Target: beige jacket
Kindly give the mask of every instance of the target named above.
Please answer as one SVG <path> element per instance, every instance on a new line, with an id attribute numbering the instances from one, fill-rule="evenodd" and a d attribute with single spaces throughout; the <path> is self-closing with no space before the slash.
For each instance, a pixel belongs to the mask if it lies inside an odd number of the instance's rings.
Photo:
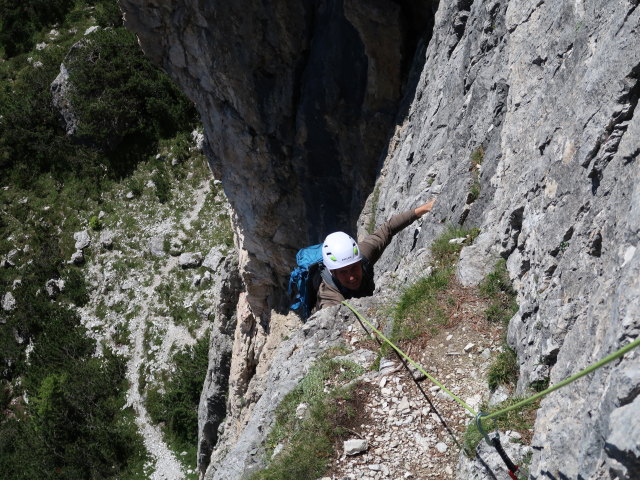
<path id="1" fill-rule="evenodd" d="M 414 210 L 410 210 L 391 217 L 388 221 L 381 225 L 377 230 L 360 241 L 358 243 L 361 254 L 365 257 L 368 262 L 370 267 L 368 273 L 366 270 L 365 275 L 369 275 L 372 278 L 363 278 L 363 283 L 369 282 L 373 288 L 373 266 L 378 260 L 391 241 L 394 235 L 402 230 L 412 223 L 418 218 Z M 324 281 L 320 284 L 318 292 L 318 298 L 315 310 L 317 310 L 337 304 L 348 298 L 357 298 L 371 293 L 370 292 L 350 291 L 342 288 L 342 292 L 334 286 Z"/>

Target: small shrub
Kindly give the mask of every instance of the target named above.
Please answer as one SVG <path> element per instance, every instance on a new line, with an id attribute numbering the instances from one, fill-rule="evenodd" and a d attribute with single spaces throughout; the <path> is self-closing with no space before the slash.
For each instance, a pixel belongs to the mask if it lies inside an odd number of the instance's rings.
<path id="1" fill-rule="evenodd" d="M 94 16 L 98 25 L 104 28 L 109 27 L 118 27 L 122 26 L 122 13 L 118 7 L 117 3 L 111 0 L 104 0 L 96 2 Z"/>
<path id="2" fill-rule="evenodd" d="M 128 345 L 130 336 L 130 331 L 127 324 L 120 323 L 115 326 L 115 331 L 113 336 L 113 340 L 116 344 L 121 345 Z"/>
<path id="3" fill-rule="evenodd" d="M 97 306 L 96 305 L 95 313 L 98 318 L 102 320 L 104 320 L 105 319 L 108 312 L 108 308 L 104 302 L 105 301 L 101 299 Z"/>
<path id="4" fill-rule="evenodd" d="M 89 300 L 89 295 L 84 276 L 81 270 L 76 267 L 69 267 L 64 274 L 65 288 L 64 287 L 63 297 L 67 299 L 77 306 L 81 307 L 87 304 Z"/>
<path id="5" fill-rule="evenodd" d="M 504 350 L 498 354 L 489 369 L 487 379 L 489 387 L 493 392 L 499 385 L 515 385 L 519 376 L 519 369 L 516 352 L 505 344 L 503 346 Z"/>
<path id="6" fill-rule="evenodd" d="M 138 227 L 138 222 L 133 215 L 126 213 L 122 218 L 122 228 L 123 232 L 127 235 L 133 235 Z M 121 271 L 117 273 L 122 273 Z"/>
<path id="7" fill-rule="evenodd" d="M 90 219 L 88 224 L 90 229 L 94 231 L 98 231 L 102 229 L 103 225 L 102 221 L 97 215 L 93 215 Z"/>
<path id="8" fill-rule="evenodd" d="M 171 152 L 173 157 L 180 163 L 184 163 L 190 156 L 190 149 L 192 142 L 189 133 L 185 132 L 179 132 L 173 140 L 173 144 L 171 148 Z"/>
<path id="9" fill-rule="evenodd" d="M 127 186 L 131 193 L 136 197 L 140 197 L 143 193 L 145 184 L 143 178 L 138 176 L 132 176 L 127 181 Z"/>
<path id="10" fill-rule="evenodd" d="M 154 182 L 155 186 L 156 195 L 160 203 L 164 203 L 168 202 L 171 198 L 171 185 L 165 165 L 161 164 L 156 170 L 152 177 L 152 181 Z"/>

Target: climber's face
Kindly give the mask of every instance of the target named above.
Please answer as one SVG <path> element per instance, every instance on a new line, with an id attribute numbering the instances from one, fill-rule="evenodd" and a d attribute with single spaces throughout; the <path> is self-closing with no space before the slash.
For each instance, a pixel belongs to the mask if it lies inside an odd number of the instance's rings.
<path id="1" fill-rule="evenodd" d="M 359 261 L 355 263 L 336 270 L 331 271 L 334 277 L 339 281 L 341 285 L 351 290 L 357 290 L 361 285 L 363 274 L 362 263 Z"/>

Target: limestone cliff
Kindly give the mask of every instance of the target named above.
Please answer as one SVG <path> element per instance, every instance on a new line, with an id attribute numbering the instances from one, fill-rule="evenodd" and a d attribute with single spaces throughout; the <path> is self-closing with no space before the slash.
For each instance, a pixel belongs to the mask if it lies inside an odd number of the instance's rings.
<path id="1" fill-rule="evenodd" d="M 520 392 L 536 381 L 558 381 L 622 346 L 640 332 L 640 166 L 640 117 L 635 113 L 640 93 L 640 11 L 637 0 L 536 1 L 462 0 L 384 2 L 377 0 L 230 2 L 120 0 L 128 27 L 135 31 L 146 54 L 175 78 L 200 110 L 210 147 L 209 162 L 219 172 L 235 212 L 242 278 L 246 288 L 233 315 L 236 329 L 227 407 L 229 418 L 242 419 L 215 454 L 208 478 L 231 478 L 246 467 L 269 423 L 266 398 L 280 398 L 302 369 L 286 369 L 286 386 L 267 395 L 255 385 L 278 376 L 260 365 L 271 330 L 281 323 L 283 286 L 296 249 L 337 228 L 363 233 L 368 225 L 437 195 L 436 211 L 419 227 L 401 233 L 379 262 L 379 288 L 418 277 L 427 261 L 428 245 L 447 223 L 478 226 L 482 233 L 473 245 L 463 250 L 458 273 L 463 282 L 476 283 L 502 256 L 517 289 L 520 308 L 509 327 L 509 342 L 517 351 L 521 369 Z M 631 352 L 622 360 L 545 399 L 537 415 L 531 478 L 632 478 L 640 474 L 636 419 L 640 417 L 640 352 Z M 313 344 L 308 355 L 313 355 L 321 338 L 306 338 L 333 325 L 326 314 L 296 338 Z M 470 157 L 482 155 L 478 197 L 470 194 L 474 179 Z M 279 357 L 301 351 L 287 343 Z M 210 445 L 203 449 L 202 468 L 206 468 Z"/>

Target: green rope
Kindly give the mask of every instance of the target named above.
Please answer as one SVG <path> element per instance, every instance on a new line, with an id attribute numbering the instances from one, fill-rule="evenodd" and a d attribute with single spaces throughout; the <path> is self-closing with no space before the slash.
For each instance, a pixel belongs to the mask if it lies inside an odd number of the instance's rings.
<path id="1" fill-rule="evenodd" d="M 558 389 L 563 387 L 584 376 L 612 361 L 620 357 L 640 344 L 640 338 L 637 339 L 597 362 L 568 378 L 547 389 L 508 407 L 483 417 L 485 419 L 489 419 L 494 418 L 524 406 Z"/>
<path id="2" fill-rule="evenodd" d="M 608 363 L 622 356 L 640 344 L 640 338 L 637 339 L 597 362 L 568 378 L 545 390 L 531 396 L 506 408 L 500 410 L 481 417 L 485 420 L 492 419 L 522 407 L 558 389 L 563 387 L 588 374 L 594 371 Z M 388 339 L 359 313 L 358 311 L 347 302 L 343 300 L 342 304 L 346 306 L 362 321 L 366 324 L 398 353 L 455 400 L 459 404 L 468 411 L 475 417 L 478 415 L 473 409 L 462 400 L 451 392 L 441 383 L 429 374 L 420 366 Z"/>

